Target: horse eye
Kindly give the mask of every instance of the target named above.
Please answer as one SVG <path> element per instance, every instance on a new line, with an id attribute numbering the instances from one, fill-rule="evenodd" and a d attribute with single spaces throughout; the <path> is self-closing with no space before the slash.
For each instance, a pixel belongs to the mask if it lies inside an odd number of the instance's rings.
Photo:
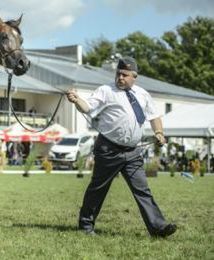
<path id="1" fill-rule="evenodd" d="M 6 33 L 2 32 L 1 34 L 0 32 L 0 38 L 1 40 L 5 40 L 9 38 L 8 37 Z"/>

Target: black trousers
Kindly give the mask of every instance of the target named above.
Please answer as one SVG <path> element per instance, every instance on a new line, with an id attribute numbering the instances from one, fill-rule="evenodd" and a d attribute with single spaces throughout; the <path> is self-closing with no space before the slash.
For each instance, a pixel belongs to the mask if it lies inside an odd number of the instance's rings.
<path id="1" fill-rule="evenodd" d="M 140 153 L 142 151 L 142 147 L 131 148 L 119 146 L 111 142 L 101 135 L 99 135 L 96 141 L 94 150 L 95 160 L 93 175 L 85 193 L 82 207 L 81 207 L 79 219 L 79 229 L 91 230 L 94 228 L 95 222 L 114 177 L 120 172 L 126 181 L 136 201 L 143 219 L 150 234 L 154 234 L 165 226 L 166 226 L 166 222 L 159 208 L 155 202 L 148 186 L 145 174 L 142 168 L 143 164 L 143 159 Z"/>

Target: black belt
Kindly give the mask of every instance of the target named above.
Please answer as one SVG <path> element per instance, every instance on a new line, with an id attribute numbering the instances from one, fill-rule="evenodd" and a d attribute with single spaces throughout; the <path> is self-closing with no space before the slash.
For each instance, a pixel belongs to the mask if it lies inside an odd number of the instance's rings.
<path id="1" fill-rule="evenodd" d="M 101 134 L 99 134 L 97 138 L 98 143 L 101 142 L 106 144 L 114 149 L 122 151 L 133 151 L 136 147 L 125 146 L 117 144 L 111 141 L 105 137 Z"/>

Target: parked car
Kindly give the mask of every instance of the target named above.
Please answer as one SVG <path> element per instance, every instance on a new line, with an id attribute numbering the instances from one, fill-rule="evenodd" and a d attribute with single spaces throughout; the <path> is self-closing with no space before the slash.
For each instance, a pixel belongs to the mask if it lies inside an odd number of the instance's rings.
<path id="1" fill-rule="evenodd" d="M 49 152 L 49 160 L 52 161 L 54 168 L 58 168 L 66 166 L 70 168 L 74 168 L 75 164 L 73 163 L 76 162 L 80 156 L 85 156 L 89 155 L 92 151 L 94 146 L 94 138 L 89 134 L 71 134 L 64 136 L 59 142 L 52 146 Z"/>

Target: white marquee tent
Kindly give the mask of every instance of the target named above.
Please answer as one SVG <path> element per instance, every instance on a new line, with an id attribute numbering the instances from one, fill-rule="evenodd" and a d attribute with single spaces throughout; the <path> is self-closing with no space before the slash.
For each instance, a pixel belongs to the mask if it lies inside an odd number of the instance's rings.
<path id="1" fill-rule="evenodd" d="M 187 137 L 196 138 L 207 138 L 208 142 L 208 171 L 210 168 L 210 156 L 211 150 L 212 138 L 214 138 L 214 104 L 200 104 L 198 105 L 194 105 L 184 109 L 181 107 L 163 116 L 162 120 L 164 129 L 165 136 L 172 137 L 180 137 L 189 138 Z M 145 130 L 145 135 L 154 135 L 150 127 L 146 125 Z"/>

